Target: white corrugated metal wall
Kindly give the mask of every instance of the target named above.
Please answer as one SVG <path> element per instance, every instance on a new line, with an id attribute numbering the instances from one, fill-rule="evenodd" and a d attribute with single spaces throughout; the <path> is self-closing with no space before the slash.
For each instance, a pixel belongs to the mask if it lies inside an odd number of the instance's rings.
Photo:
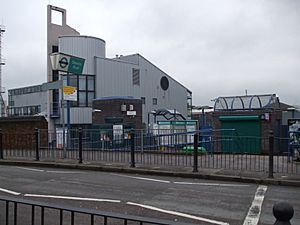
<path id="1" fill-rule="evenodd" d="M 143 122 L 147 123 L 148 113 L 153 110 L 162 108 L 175 109 L 187 117 L 187 89 L 157 67 L 138 54 L 126 56 L 121 56 L 115 59 L 109 59 L 105 58 L 105 43 L 103 40 L 96 38 L 84 36 L 64 36 L 59 38 L 59 51 L 87 59 L 86 60 L 83 74 L 96 74 L 96 98 L 115 96 L 132 96 L 135 98 L 145 97 L 146 103 L 143 107 Z M 72 119 L 73 123 L 85 122 L 86 123 L 90 122 L 90 115 L 86 115 L 90 112 L 79 109 L 81 111 L 75 112 L 73 108 Z M 132 74 L 133 68 L 140 70 L 140 85 L 133 85 Z M 169 87 L 165 92 L 160 85 L 160 80 L 164 76 L 168 77 Z M 153 105 L 153 98 L 157 98 L 157 105 Z M 88 118 L 82 122 L 82 117 Z M 78 119 L 75 118 L 77 115 Z"/>
<path id="2" fill-rule="evenodd" d="M 41 108 L 41 112 L 44 112 L 44 114 L 47 110 L 47 93 L 45 92 L 35 92 L 26 94 L 18 95 L 14 95 L 12 96 L 12 100 L 14 103 L 13 108 L 18 107 L 35 106 L 39 105 Z"/>
<path id="3" fill-rule="evenodd" d="M 100 57 L 104 58 L 105 56 L 105 41 L 101 39 L 93 37 L 83 36 L 63 36 L 59 38 L 59 50 L 60 52 L 72 55 L 86 59 L 84 67 L 83 74 L 95 74 L 94 67 L 94 57 Z"/>
<path id="4" fill-rule="evenodd" d="M 85 59 L 85 63 L 83 71 L 83 74 L 91 75 L 95 75 L 95 62 L 94 57 L 105 57 L 106 53 L 105 52 L 105 41 L 101 39 L 93 37 L 85 36 L 63 36 L 59 38 L 59 51 L 68 54 L 83 58 Z M 76 107 L 71 109 L 70 117 L 71 116 L 70 120 L 72 124 L 92 124 L 92 113 L 91 108 L 83 107 Z M 65 119 L 66 117 L 66 111 L 65 113 Z M 61 123 L 62 121 L 58 122 Z"/>
<path id="5" fill-rule="evenodd" d="M 141 70 L 141 91 L 144 92 L 140 94 L 146 95 L 146 103 L 144 115 L 144 118 L 147 118 L 147 113 L 155 109 L 159 109 L 164 108 L 178 111 L 187 117 L 187 89 L 164 72 L 141 56 L 139 56 L 139 63 Z M 160 81 L 163 76 L 167 76 L 169 83 L 169 87 L 165 92 L 160 85 Z M 153 105 L 152 98 L 157 98 L 157 105 Z"/>
<path id="6" fill-rule="evenodd" d="M 111 96 L 132 96 L 136 98 L 145 97 L 146 103 L 143 108 L 143 122 L 147 123 L 147 117 L 149 112 L 155 109 L 165 108 L 170 109 L 175 109 L 187 117 L 187 89 L 155 66 L 139 55 L 122 56 L 120 59 L 109 59 L 97 58 L 96 93 L 97 98 Z M 132 69 L 134 68 L 140 69 L 140 85 L 133 85 L 132 78 Z M 169 88 L 165 92 L 160 85 L 160 80 L 165 75 L 169 81 Z M 157 98 L 157 105 L 153 105 L 153 98 Z M 129 62 L 136 62 L 137 64 Z"/>

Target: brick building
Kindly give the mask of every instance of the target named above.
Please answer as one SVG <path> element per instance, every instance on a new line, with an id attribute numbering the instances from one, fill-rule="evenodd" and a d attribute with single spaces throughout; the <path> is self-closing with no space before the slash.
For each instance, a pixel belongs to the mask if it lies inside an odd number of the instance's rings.
<path id="1" fill-rule="evenodd" d="M 24 116 L 22 117 L 4 117 L 0 118 L 0 128 L 2 133 L 3 145 L 4 149 L 35 149 L 35 128 L 42 129 L 48 129 L 48 124 L 44 116 Z M 49 142 L 47 141 L 48 136 L 47 135 L 42 141 L 45 143 Z"/>
<path id="2" fill-rule="evenodd" d="M 223 136 L 230 136 L 237 137 L 229 140 L 239 142 L 238 144 L 233 143 L 231 148 L 235 148 L 233 152 L 247 151 L 248 153 L 259 154 L 267 154 L 269 151 L 269 144 L 268 140 L 270 131 L 273 131 L 275 138 L 274 148 L 276 152 L 282 152 L 287 150 L 287 144 L 279 138 L 284 136 L 285 132 L 282 126 L 282 112 L 287 110 L 290 106 L 280 102 L 278 97 L 274 94 L 269 95 L 238 96 L 230 97 L 220 97 L 215 100 L 214 111 L 206 114 L 205 116 L 210 123 L 209 125 L 216 131 L 221 131 L 216 135 Z M 223 140 L 219 147 L 219 151 L 226 149 L 224 142 Z"/>
<path id="3" fill-rule="evenodd" d="M 124 129 L 132 129 L 130 128 L 138 129 L 142 129 L 146 127 L 142 122 L 142 100 L 131 97 L 119 96 L 121 97 L 110 97 L 95 99 L 93 102 L 93 108 L 92 121 L 93 125 L 97 125 L 102 128 L 109 129 L 113 129 L 113 125 L 122 125 Z"/>

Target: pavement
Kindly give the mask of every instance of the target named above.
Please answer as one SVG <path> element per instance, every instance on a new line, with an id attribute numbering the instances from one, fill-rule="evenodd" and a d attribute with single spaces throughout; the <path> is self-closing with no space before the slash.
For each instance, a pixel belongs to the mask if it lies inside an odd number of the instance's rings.
<path id="1" fill-rule="evenodd" d="M 80 164 L 75 160 L 44 161 L 16 160 L 7 159 L 3 160 L 0 160 L 0 165 L 22 166 L 35 167 L 49 167 L 69 169 L 75 169 L 97 171 L 125 173 L 150 175 L 169 176 L 188 178 L 201 179 L 214 180 L 261 184 L 268 185 L 276 185 L 300 187 L 300 174 L 294 174 L 290 173 L 286 174 L 278 174 L 274 173 L 273 178 L 269 178 L 269 174 L 266 172 L 261 172 L 241 170 L 215 169 L 205 169 L 199 168 L 197 172 L 192 172 L 193 168 L 183 167 L 169 167 L 147 166 L 136 165 L 134 168 L 127 164 L 116 164 L 118 163 L 111 164 L 107 163 L 85 162 Z"/>

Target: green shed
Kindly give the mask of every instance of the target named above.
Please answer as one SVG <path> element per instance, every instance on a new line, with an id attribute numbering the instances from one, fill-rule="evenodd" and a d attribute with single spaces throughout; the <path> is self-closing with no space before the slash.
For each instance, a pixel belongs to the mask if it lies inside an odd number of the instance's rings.
<path id="1" fill-rule="evenodd" d="M 219 118 L 221 123 L 222 135 L 222 152 L 242 153 L 257 154 L 261 154 L 262 150 L 261 143 L 261 116 L 220 116 Z M 229 134 L 228 130 L 231 130 L 230 134 Z"/>

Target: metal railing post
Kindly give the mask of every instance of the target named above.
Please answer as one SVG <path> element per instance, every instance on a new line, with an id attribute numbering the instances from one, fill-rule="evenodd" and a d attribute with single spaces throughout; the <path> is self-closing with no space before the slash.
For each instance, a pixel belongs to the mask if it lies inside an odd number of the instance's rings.
<path id="1" fill-rule="evenodd" d="M 274 225 L 291 225 L 290 221 L 292 218 L 294 214 L 294 211 L 293 206 L 286 202 L 279 202 L 275 204 L 274 203 L 273 210 L 273 214 L 276 219 L 276 221 Z"/>
<path id="2" fill-rule="evenodd" d="M 3 134 L 1 128 L 0 130 L 0 159 L 4 159 L 3 154 Z"/>
<path id="3" fill-rule="evenodd" d="M 193 156 L 193 172 L 198 172 L 198 135 L 196 132 L 194 135 L 194 141 Z"/>
<path id="4" fill-rule="evenodd" d="M 135 149 L 135 135 L 133 130 L 130 131 L 131 148 L 131 160 L 130 167 L 135 167 L 135 151 L 134 153 Z"/>
<path id="5" fill-rule="evenodd" d="M 269 133 L 269 178 L 274 178 L 274 174 L 273 176 L 274 170 L 274 134 L 272 130 L 270 130 Z"/>
<path id="6" fill-rule="evenodd" d="M 82 155 L 82 128 L 79 128 L 78 132 L 79 140 L 79 163 L 82 163 L 83 162 Z"/>
<path id="7" fill-rule="evenodd" d="M 36 150 L 35 148 L 36 152 L 36 159 L 34 160 L 39 161 L 40 160 L 39 151 L 39 129 L 37 128 L 35 128 L 35 144 Z"/>
<path id="8" fill-rule="evenodd" d="M 16 198 L 0 196 L 1 212 L 1 224 L 11 225 L 30 224 L 74 224 L 78 224 L 78 217 L 82 222 L 79 224 L 98 225 L 98 218 L 101 218 L 103 222 L 100 224 L 141 224 L 164 225 L 182 225 L 183 223 L 157 218 L 152 219 L 147 217 L 115 213 L 108 213 L 104 211 L 96 211 L 91 209 L 79 207 L 72 207 L 60 204 L 45 203 L 32 200 L 27 200 L 24 198 Z M 118 223 L 110 223 L 117 219 Z M 184 223 L 186 225 L 193 225 L 190 223 Z M 22 221 L 29 221 L 26 223 L 22 223 Z"/>
<path id="9" fill-rule="evenodd" d="M 141 151 L 143 154 L 144 148 L 144 137 L 143 130 L 141 130 L 140 133 L 141 147 Z"/>

